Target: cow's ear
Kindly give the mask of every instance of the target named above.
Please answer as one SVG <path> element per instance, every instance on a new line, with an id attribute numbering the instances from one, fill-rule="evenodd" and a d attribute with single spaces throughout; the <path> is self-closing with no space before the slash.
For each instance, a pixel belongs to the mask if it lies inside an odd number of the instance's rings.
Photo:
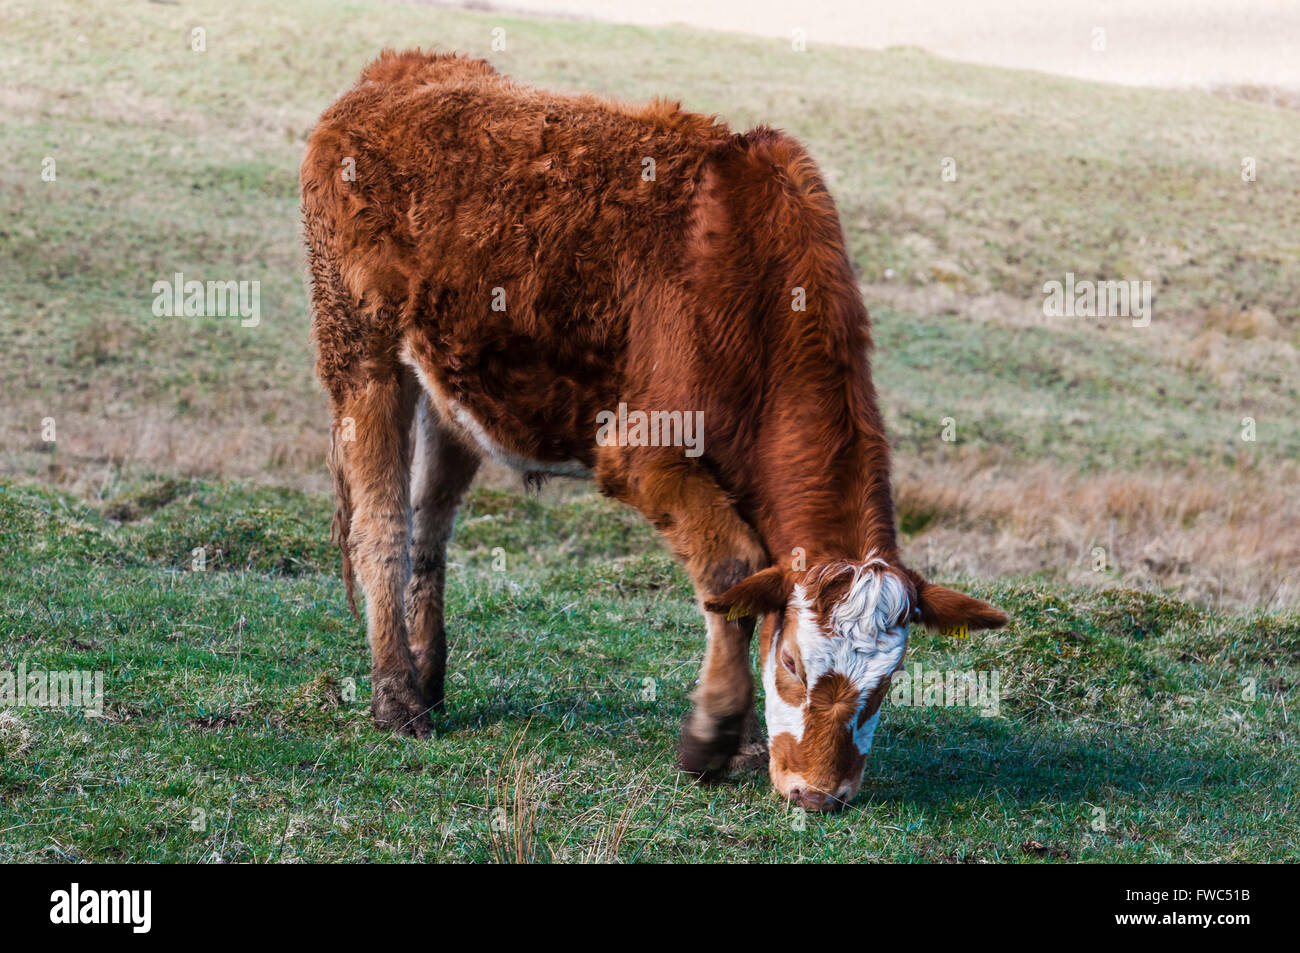
<path id="1" fill-rule="evenodd" d="M 784 609 L 790 590 L 789 582 L 784 571 L 778 567 L 770 567 L 748 577 L 721 594 L 704 600 L 707 611 L 727 615 L 728 619 L 778 612 Z"/>
<path id="2" fill-rule="evenodd" d="M 945 630 L 963 627 L 970 630 L 997 628 L 1006 624 L 1008 617 L 1002 611 L 983 601 L 921 579 L 917 586 L 920 621 L 929 628 Z"/>

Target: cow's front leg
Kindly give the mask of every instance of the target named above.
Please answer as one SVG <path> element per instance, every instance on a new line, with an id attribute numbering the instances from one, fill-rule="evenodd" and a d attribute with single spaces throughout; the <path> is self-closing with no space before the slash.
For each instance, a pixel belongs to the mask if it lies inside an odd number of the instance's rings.
<path id="1" fill-rule="evenodd" d="M 694 707 L 683 724 L 679 740 L 679 763 L 684 770 L 706 781 L 714 780 L 724 774 L 739 751 L 749 723 L 754 720 L 754 687 L 749 664 L 749 650 L 754 620 L 745 618 L 731 621 L 715 613 L 705 611 L 707 626 L 707 643 L 698 686 L 692 696 Z"/>
<path id="2" fill-rule="evenodd" d="M 757 733 L 749 654 L 754 618 L 734 618 L 706 610 L 703 603 L 768 565 L 768 554 L 753 529 L 742 519 L 723 490 L 702 467 L 680 458 L 624 458 L 599 473 L 604 490 L 638 508 L 663 534 L 685 566 L 693 582 L 699 607 L 706 619 L 707 643 L 698 685 L 692 695 L 694 706 L 681 728 L 678 760 L 683 769 L 703 780 L 712 780 L 723 774 L 749 734 Z"/>

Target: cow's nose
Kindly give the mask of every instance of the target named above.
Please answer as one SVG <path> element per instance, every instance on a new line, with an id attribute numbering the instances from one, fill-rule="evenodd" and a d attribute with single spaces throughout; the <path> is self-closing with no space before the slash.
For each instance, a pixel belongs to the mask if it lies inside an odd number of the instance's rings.
<path id="1" fill-rule="evenodd" d="M 789 796 L 790 801 L 806 810 L 819 811 L 830 809 L 832 805 L 828 805 L 828 798 L 823 792 L 798 786 L 793 786 L 790 791 Z"/>

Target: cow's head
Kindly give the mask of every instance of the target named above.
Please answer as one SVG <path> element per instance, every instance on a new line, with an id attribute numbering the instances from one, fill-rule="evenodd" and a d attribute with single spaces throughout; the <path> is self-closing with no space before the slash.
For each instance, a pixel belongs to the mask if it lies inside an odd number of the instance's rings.
<path id="1" fill-rule="evenodd" d="M 856 795 L 892 674 L 901 667 L 910 623 L 917 621 L 934 628 L 990 628 L 1005 624 L 1007 616 L 987 603 L 930 583 L 912 571 L 873 558 L 863 562 L 832 561 L 798 573 L 771 566 L 705 603 L 712 612 L 765 615 L 760 642 L 772 782 L 781 794 L 806 809 L 831 810 L 844 806 Z"/>

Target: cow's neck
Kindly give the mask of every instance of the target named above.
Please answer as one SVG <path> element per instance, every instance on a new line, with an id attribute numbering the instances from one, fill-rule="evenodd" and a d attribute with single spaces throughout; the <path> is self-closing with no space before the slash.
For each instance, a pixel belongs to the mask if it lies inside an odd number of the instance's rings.
<path id="1" fill-rule="evenodd" d="M 742 147 L 719 154 L 717 174 L 702 183 L 689 290 L 701 314 L 711 315 L 699 353 L 714 354 L 701 389 L 718 394 L 726 415 L 741 423 L 730 436 L 720 435 L 715 461 L 778 565 L 811 567 L 830 560 L 861 560 L 873 554 L 895 564 L 898 556 L 889 475 L 889 452 L 870 377 L 870 321 L 854 279 L 838 216 L 815 166 L 800 148 L 769 130 L 756 130 Z"/>
<path id="2" fill-rule="evenodd" d="M 791 373 L 772 383 L 763 405 L 752 484 L 753 517 L 775 563 L 787 567 L 813 566 L 835 559 L 861 560 L 873 554 L 892 563 L 898 559 L 894 512 L 889 477 L 889 452 L 867 365 L 865 341 L 860 362 L 827 375 L 825 361 L 808 373 Z"/>

